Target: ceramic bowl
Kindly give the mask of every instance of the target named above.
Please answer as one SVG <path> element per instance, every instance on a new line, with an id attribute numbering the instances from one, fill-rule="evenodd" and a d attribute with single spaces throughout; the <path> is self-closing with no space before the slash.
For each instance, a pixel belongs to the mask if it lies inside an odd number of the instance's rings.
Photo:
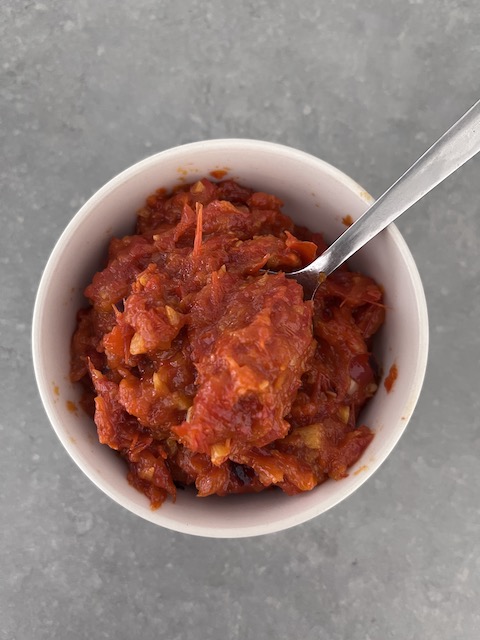
<path id="1" fill-rule="evenodd" d="M 331 242 L 345 229 L 344 217 L 358 218 L 372 202 L 371 195 L 342 172 L 318 158 L 285 146 L 256 140 L 226 139 L 192 143 L 158 153 L 128 168 L 102 187 L 75 215 L 59 239 L 48 261 L 38 290 L 33 319 L 33 359 L 38 386 L 45 409 L 58 438 L 80 469 L 104 492 L 120 505 L 148 521 L 175 531 L 208 537 L 235 538 L 276 532 L 315 518 L 346 498 L 367 481 L 392 451 L 405 429 L 417 402 L 425 373 L 428 347 L 428 324 L 425 297 L 417 268 L 405 242 L 396 227 L 391 225 L 350 260 L 351 267 L 375 278 L 384 287 L 387 310 L 386 322 L 376 339 L 375 352 L 385 377 L 394 363 L 398 368 L 398 378 L 389 394 L 381 381 L 378 391 L 361 415 L 361 421 L 375 431 L 375 437 L 358 462 L 350 468 L 348 477 L 340 481 L 328 481 L 309 492 L 291 498 L 276 489 L 256 495 L 198 498 L 188 490 L 179 493 L 175 505 L 167 500 L 158 510 L 152 510 L 146 497 L 128 484 L 125 463 L 109 448 L 98 443 L 94 423 L 79 407 L 81 389 L 69 381 L 70 340 L 75 327 L 77 309 L 86 304 L 81 291 L 104 263 L 108 241 L 114 235 L 132 232 L 136 213 L 148 195 L 161 187 L 169 189 L 182 182 L 190 182 L 219 170 L 249 187 L 275 194 L 285 202 L 284 209 L 296 222 L 321 232 Z"/>

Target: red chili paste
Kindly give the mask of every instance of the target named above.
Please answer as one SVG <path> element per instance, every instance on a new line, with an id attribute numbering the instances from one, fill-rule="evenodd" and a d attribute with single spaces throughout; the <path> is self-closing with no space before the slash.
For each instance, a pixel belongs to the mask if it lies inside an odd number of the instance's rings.
<path id="1" fill-rule="evenodd" d="M 384 386 L 388 394 L 392 391 L 393 387 L 398 376 L 398 368 L 396 364 L 397 363 L 393 363 L 391 367 L 387 376 L 384 381 Z"/>
<path id="2" fill-rule="evenodd" d="M 148 197 L 144 208 L 138 212 L 135 235 L 111 239 L 106 268 L 96 274 L 84 292 L 91 305 L 79 311 L 77 328 L 72 341 L 71 379 L 85 384 L 85 407 L 93 414 L 100 442 L 118 451 L 128 465 L 128 480 L 148 497 L 156 508 L 170 495 L 174 500 L 177 488 L 194 484 L 199 495 L 256 492 L 276 485 L 289 495 L 308 490 L 330 477 L 337 480 L 347 476 L 347 468 L 358 459 L 374 436 L 366 426 L 356 426 L 358 412 L 378 387 L 370 355 L 372 337 L 385 319 L 381 290 L 371 278 L 341 268 L 322 282 L 314 301 L 304 301 L 302 287 L 282 274 L 308 264 L 327 247 L 320 234 L 296 226 L 281 210 L 282 202 L 273 195 L 254 191 L 228 179 L 217 183 L 205 179 L 180 187 L 168 196 L 163 189 Z M 275 275 L 263 273 L 262 269 L 279 270 Z"/>

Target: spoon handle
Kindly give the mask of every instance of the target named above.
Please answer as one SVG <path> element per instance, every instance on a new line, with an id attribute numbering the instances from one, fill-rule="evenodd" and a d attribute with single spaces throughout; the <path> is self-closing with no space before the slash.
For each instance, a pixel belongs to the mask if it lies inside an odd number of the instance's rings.
<path id="1" fill-rule="evenodd" d="M 328 275 L 376 235 L 456 170 L 480 151 L 480 99 L 410 167 L 392 186 L 317 259 L 303 270 Z"/>

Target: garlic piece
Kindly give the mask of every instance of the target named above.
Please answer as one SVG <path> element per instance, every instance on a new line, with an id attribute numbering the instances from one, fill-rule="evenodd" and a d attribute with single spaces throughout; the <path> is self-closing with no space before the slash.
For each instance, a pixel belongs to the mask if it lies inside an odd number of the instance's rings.
<path id="1" fill-rule="evenodd" d="M 132 338 L 130 345 L 130 353 L 133 355 L 138 355 L 148 352 L 143 338 L 137 331 Z"/>

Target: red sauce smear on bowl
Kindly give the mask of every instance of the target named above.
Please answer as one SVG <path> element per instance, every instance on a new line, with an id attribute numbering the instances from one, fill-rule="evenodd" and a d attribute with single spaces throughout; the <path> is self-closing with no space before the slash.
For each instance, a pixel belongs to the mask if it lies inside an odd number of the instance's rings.
<path id="1" fill-rule="evenodd" d="M 384 386 L 388 394 L 391 392 L 396 381 L 398 376 L 398 368 L 395 362 L 390 368 L 389 372 L 387 376 L 384 381 Z"/>
<path id="2" fill-rule="evenodd" d="M 320 285 L 314 301 L 304 301 L 301 286 L 283 274 L 308 264 L 327 247 L 321 235 L 297 226 L 281 211 L 282 203 L 275 195 L 254 191 L 228 179 L 217 183 L 204 179 L 180 187 L 168 196 L 162 189 L 147 198 L 145 207 L 138 212 L 135 234 L 111 240 L 105 268 L 96 274 L 85 290 L 89 308 L 80 310 L 71 349 L 71 380 L 83 383 L 85 390 L 83 405 L 94 417 L 100 442 L 117 451 L 127 461 L 129 482 L 148 496 L 154 509 L 186 485 L 194 485 L 199 496 L 254 492 L 277 486 L 289 495 L 308 490 L 330 478 L 338 480 L 346 476 L 348 467 L 357 461 L 374 436 L 366 425 L 357 425 L 358 412 L 378 388 L 371 355 L 372 338 L 385 319 L 381 288 L 370 278 L 342 267 Z M 280 271 L 272 276 L 261 269 Z"/>

